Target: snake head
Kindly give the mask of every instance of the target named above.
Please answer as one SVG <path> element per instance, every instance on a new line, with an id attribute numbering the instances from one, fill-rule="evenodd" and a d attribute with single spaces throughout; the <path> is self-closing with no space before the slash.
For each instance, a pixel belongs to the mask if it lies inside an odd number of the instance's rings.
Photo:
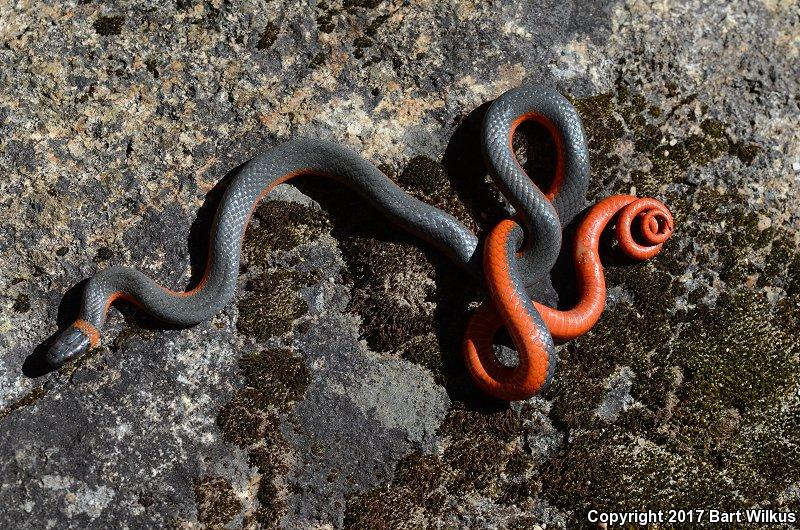
<path id="1" fill-rule="evenodd" d="M 79 356 L 91 348 L 92 344 L 92 339 L 85 331 L 73 325 L 66 329 L 58 335 L 55 341 L 47 351 L 46 358 L 49 364 L 55 367 L 59 367 L 66 362 Z"/>

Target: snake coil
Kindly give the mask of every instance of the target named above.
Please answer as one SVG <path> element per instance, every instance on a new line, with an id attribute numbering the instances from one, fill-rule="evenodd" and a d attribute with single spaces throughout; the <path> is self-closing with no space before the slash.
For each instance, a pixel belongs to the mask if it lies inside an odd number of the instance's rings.
<path id="1" fill-rule="evenodd" d="M 483 121 L 483 149 L 491 177 L 516 211 L 515 219 L 502 221 L 491 231 L 482 249 L 477 236 L 451 215 L 410 196 L 375 167 L 354 152 L 335 143 L 309 139 L 290 141 L 272 148 L 250 160 L 227 187 L 213 223 L 206 271 L 198 286 L 186 292 L 171 291 L 135 269 L 116 266 L 98 272 L 86 284 L 77 321 L 58 335 L 46 354 L 49 362 L 57 367 L 99 344 L 110 305 L 117 299 L 126 299 L 164 322 L 181 325 L 193 325 L 213 317 L 233 296 L 238 276 L 242 239 L 251 215 L 260 200 L 276 186 L 302 174 L 333 179 L 353 189 L 395 224 L 431 244 L 479 281 L 485 280 L 493 302 L 482 305 L 472 318 L 465 333 L 464 352 L 468 370 L 481 389 L 501 399 L 524 399 L 541 390 L 551 380 L 556 361 L 553 337 L 563 341 L 586 332 L 599 318 L 605 300 L 605 286 L 597 248 L 600 233 L 615 215 L 620 245 L 641 260 L 656 254 L 673 229 L 669 210 L 658 201 L 625 196 L 607 198 L 591 209 L 579 228 L 575 254 L 583 298 L 573 310 L 561 312 L 528 299 L 524 290 L 549 274 L 560 252 L 563 227 L 583 209 L 589 176 L 589 157 L 582 123 L 574 107 L 556 91 L 542 86 L 527 85 L 505 92 L 492 103 Z M 546 190 L 539 190 L 517 161 L 511 144 L 516 127 L 528 119 L 546 126 L 555 141 L 558 155 L 554 180 Z M 508 327 L 519 353 L 519 364 L 513 368 L 503 366 L 494 355 L 491 342 L 500 325 Z M 633 219 L 639 219 L 638 242 L 631 229 Z"/>

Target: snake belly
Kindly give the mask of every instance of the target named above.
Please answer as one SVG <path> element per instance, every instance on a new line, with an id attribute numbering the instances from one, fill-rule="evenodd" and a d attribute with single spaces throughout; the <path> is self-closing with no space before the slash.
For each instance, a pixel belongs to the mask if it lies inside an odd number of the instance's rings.
<path id="1" fill-rule="evenodd" d="M 56 367 L 98 344 L 110 305 L 118 298 L 128 300 L 162 321 L 179 325 L 192 325 L 207 320 L 222 309 L 233 296 L 237 281 L 243 236 L 251 215 L 259 201 L 278 185 L 300 175 L 314 175 L 330 178 L 352 188 L 393 223 L 431 244 L 476 279 L 482 280 L 482 250 L 477 236 L 451 215 L 410 196 L 373 165 L 354 152 L 338 144 L 320 140 L 305 139 L 287 142 L 266 151 L 249 161 L 230 183 L 221 200 L 212 229 L 206 272 L 198 286 L 188 292 L 177 292 L 162 286 L 146 275 L 132 268 L 116 266 L 104 270 L 91 277 L 84 290 L 78 320 L 58 336 L 48 351 L 47 360 Z M 525 86 L 504 93 L 491 106 L 484 120 L 483 147 L 491 177 L 516 211 L 518 219 L 524 229 L 528 247 L 519 256 L 518 281 L 528 286 L 549 272 L 560 251 L 562 225 L 582 207 L 588 180 L 588 157 L 582 125 L 576 111 L 563 96 L 551 89 L 539 86 Z M 543 192 L 530 180 L 516 160 L 511 143 L 516 126 L 527 118 L 539 121 L 552 131 L 559 149 L 556 180 L 550 190 Z M 538 334 L 550 336 L 534 306 L 526 304 L 524 314 Z M 517 345 L 521 358 L 527 358 L 523 341 Z M 550 339 L 549 359 L 552 366 L 555 353 Z"/>

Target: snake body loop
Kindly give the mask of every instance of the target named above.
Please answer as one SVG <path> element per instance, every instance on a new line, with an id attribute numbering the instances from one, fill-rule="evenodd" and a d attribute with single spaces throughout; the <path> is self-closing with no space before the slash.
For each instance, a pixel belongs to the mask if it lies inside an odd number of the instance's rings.
<path id="1" fill-rule="evenodd" d="M 539 87 L 523 86 L 508 91 L 492 103 L 485 117 L 482 130 L 484 157 L 493 180 L 513 206 L 526 232 L 527 245 L 518 260 L 518 273 L 524 280 L 526 286 L 532 285 L 548 274 L 557 260 L 561 246 L 562 229 L 584 207 L 590 172 L 588 153 L 583 126 L 575 108 L 559 93 Z M 534 121 L 546 127 L 555 141 L 557 152 L 555 175 L 547 190 L 540 190 L 529 177 L 516 159 L 512 144 L 515 130 L 523 121 Z"/>
<path id="2" fill-rule="evenodd" d="M 525 288 L 535 284 L 551 271 L 560 251 L 562 228 L 583 208 L 590 173 L 584 130 L 575 108 L 557 92 L 541 86 L 525 86 L 505 92 L 490 106 L 483 124 L 483 149 L 492 179 L 516 210 L 515 221 L 503 221 L 491 233 L 482 252 L 477 236 L 452 216 L 407 194 L 374 166 L 346 147 L 325 141 L 305 139 L 288 142 L 265 151 L 248 162 L 225 190 L 212 228 L 207 267 L 199 285 L 188 292 L 176 292 L 160 285 L 138 270 L 117 266 L 100 271 L 87 282 L 77 321 L 57 336 L 47 353 L 47 360 L 56 367 L 98 344 L 110 305 L 117 299 L 126 299 L 164 322 L 190 326 L 211 318 L 232 299 L 237 280 L 243 235 L 256 204 L 276 186 L 302 174 L 333 179 L 355 190 L 393 223 L 433 245 L 480 282 L 485 277 L 494 304 L 484 304 L 470 321 L 465 338 L 466 366 L 481 388 L 501 399 L 525 399 L 542 388 L 552 377 L 556 357 L 549 325 L 560 340 L 574 333 L 576 318 L 537 304 L 525 296 Z M 549 129 L 558 149 L 555 179 L 544 192 L 530 180 L 517 161 L 511 144 L 515 128 L 524 120 L 535 120 Z M 636 206 L 617 221 L 618 227 L 641 217 L 640 243 L 629 237 L 635 254 L 649 256 L 663 242 L 672 226 L 668 211 L 652 213 L 653 208 Z M 507 325 L 519 353 L 518 367 L 504 367 L 492 354 L 492 339 L 500 325 Z M 589 276 L 602 283 L 602 272 L 591 248 Z M 587 284 L 604 298 L 605 290 L 587 280 Z M 595 299 L 591 314 L 603 310 Z M 608 212 L 619 203 L 608 203 Z"/>
<path id="3" fill-rule="evenodd" d="M 566 342 L 588 332 L 598 321 L 605 305 L 606 289 L 603 269 L 599 254 L 600 238 L 605 228 L 614 220 L 619 248 L 631 258 L 641 260 L 655 256 L 673 230 L 673 219 L 667 207 L 655 199 L 620 195 L 604 199 L 591 208 L 578 227 L 573 252 L 578 284 L 579 300 L 572 309 L 561 311 L 530 300 L 525 294 L 525 287 L 516 269 L 519 265 L 513 253 L 524 237 L 523 229 L 514 220 L 508 219 L 500 222 L 486 237 L 484 255 L 485 280 L 492 302 L 483 304 L 473 315 L 465 331 L 464 351 L 467 368 L 474 380 L 484 391 L 502 399 L 513 400 L 525 399 L 538 392 L 551 381 L 555 367 L 553 339 Z M 507 328 L 521 355 L 517 367 L 507 367 L 497 359 L 492 347 L 494 336 L 502 325 Z M 635 239 L 633 221 L 638 221 L 639 243 Z M 523 352 L 531 357 L 523 359 Z"/>

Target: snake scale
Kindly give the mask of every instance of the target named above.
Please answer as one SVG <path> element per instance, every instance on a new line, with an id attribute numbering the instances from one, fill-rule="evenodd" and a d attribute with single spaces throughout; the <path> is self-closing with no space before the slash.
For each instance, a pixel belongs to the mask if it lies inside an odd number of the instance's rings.
<path id="1" fill-rule="evenodd" d="M 499 399 L 527 399 L 545 387 L 552 378 L 556 360 L 554 339 L 568 340 L 586 332 L 598 319 L 605 303 L 605 285 L 598 252 L 600 233 L 615 218 L 620 247 L 633 257 L 644 259 L 657 253 L 671 232 L 673 221 L 668 209 L 658 201 L 627 196 L 611 197 L 595 205 L 582 220 L 576 236 L 575 256 L 581 300 L 570 311 L 559 311 L 531 301 L 525 290 L 548 276 L 560 253 L 563 227 L 584 209 L 590 169 L 584 129 L 576 109 L 558 92 L 539 85 L 526 85 L 505 92 L 492 103 L 483 121 L 482 146 L 491 178 L 516 211 L 514 218 L 502 221 L 488 235 L 483 246 L 476 235 L 450 214 L 410 196 L 367 160 L 341 145 L 321 140 L 305 139 L 290 141 L 267 150 L 250 160 L 229 184 L 222 198 L 212 227 L 207 266 L 201 282 L 190 291 L 176 293 L 135 269 L 115 265 L 92 276 L 84 288 L 78 319 L 58 335 L 46 353 L 48 362 L 57 367 L 98 345 L 109 308 L 116 299 L 125 299 L 164 322 L 186 326 L 206 321 L 223 308 L 233 298 L 238 275 L 242 241 L 249 219 L 258 202 L 278 185 L 300 175 L 314 175 L 335 180 L 354 190 L 396 225 L 434 246 L 486 287 L 492 299 L 477 310 L 468 324 L 464 340 L 464 353 L 467 369 L 479 387 Z M 530 119 L 547 127 L 556 144 L 557 154 L 555 177 L 544 191 L 535 185 L 517 161 L 512 145 L 515 128 Z M 503 366 L 493 352 L 493 338 L 500 326 L 507 327 L 520 356 L 516 367 Z M 636 220 L 640 226 L 636 238 L 631 225 Z"/>

